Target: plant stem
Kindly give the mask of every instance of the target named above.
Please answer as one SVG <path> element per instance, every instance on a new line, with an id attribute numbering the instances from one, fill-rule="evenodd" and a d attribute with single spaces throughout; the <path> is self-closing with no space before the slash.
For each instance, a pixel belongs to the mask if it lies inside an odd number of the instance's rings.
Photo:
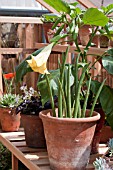
<path id="1" fill-rule="evenodd" d="M 105 78 L 104 80 L 100 86 L 94 99 L 91 110 L 90 111 L 90 118 L 92 116 L 94 109 L 96 103 L 102 89 L 106 80 Z"/>
<path id="2" fill-rule="evenodd" d="M 81 112 L 82 114 L 81 110 L 80 99 L 78 102 L 78 112 L 77 117 L 79 118 L 83 117 L 82 116 Z"/>
<path id="3" fill-rule="evenodd" d="M 91 41 L 92 43 L 93 38 L 98 30 L 98 25 L 95 30 L 91 35 L 90 39 L 86 46 L 84 50 L 83 56 L 86 61 L 85 57 L 87 56 L 87 52 L 90 46 L 91 46 Z"/>
<path id="4" fill-rule="evenodd" d="M 82 111 L 82 117 L 85 117 L 86 110 L 88 98 L 90 93 L 89 94 L 91 82 L 91 76 L 88 83 L 87 93 L 86 94 L 84 103 Z"/>
<path id="5" fill-rule="evenodd" d="M 67 117 L 67 110 L 66 101 L 64 93 L 62 86 L 62 85 L 59 79 L 58 80 L 60 89 L 62 96 L 64 109 L 65 111 L 65 117 Z"/>
<path id="6" fill-rule="evenodd" d="M 78 84 L 77 93 L 75 95 L 75 103 L 74 114 L 74 118 L 78 117 L 77 116 L 79 104 L 79 99 L 80 99 L 79 95 L 80 97 L 81 88 L 85 75 L 87 68 L 88 70 L 89 64 L 87 64 L 83 69 L 80 79 Z"/>
<path id="7" fill-rule="evenodd" d="M 68 81 L 67 86 L 67 116 L 71 118 L 72 117 L 71 110 L 71 97 L 70 84 L 70 68 L 71 70 L 70 66 L 70 64 L 68 68 L 67 79 L 67 83 Z"/>
<path id="8" fill-rule="evenodd" d="M 53 116 L 56 117 L 55 107 L 54 102 L 54 101 L 51 88 L 50 86 L 50 82 L 48 77 L 46 73 L 45 75 L 48 87 L 48 91 L 50 96 L 51 106 L 52 106 Z"/>
<path id="9" fill-rule="evenodd" d="M 66 50 L 65 56 L 64 53 L 62 57 L 63 57 L 63 62 L 60 68 L 60 80 L 62 87 L 63 85 L 64 76 L 65 66 L 66 61 L 68 54 L 69 48 L 69 46 Z M 63 117 L 63 115 L 62 110 L 63 112 L 62 105 L 62 97 L 60 89 L 60 87 L 58 87 L 58 115 L 59 117 Z M 60 64 L 59 65 L 60 67 Z"/>

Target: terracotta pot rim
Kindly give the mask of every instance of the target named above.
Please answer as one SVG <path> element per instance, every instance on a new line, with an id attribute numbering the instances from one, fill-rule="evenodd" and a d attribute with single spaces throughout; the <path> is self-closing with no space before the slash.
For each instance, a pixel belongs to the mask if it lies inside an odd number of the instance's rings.
<path id="1" fill-rule="evenodd" d="M 100 114 L 99 113 L 95 111 L 93 112 L 93 116 L 92 117 L 78 118 L 62 118 L 54 117 L 50 115 L 52 111 L 50 108 L 49 110 L 45 110 L 40 112 L 39 115 L 40 118 L 42 118 L 40 119 L 45 118 L 49 120 L 52 119 L 50 120 L 55 122 L 55 121 L 70 122 L 92 122 L 96 121 L 100 119 Z M 87 109 L 87 112 L 91 111 Z"/>
<path id="2" fill-rule="evenodd" d="M 39 117 L 39 115 L 33 114 L 25 114 L 19 113 L 23 116 L 27 116 L 32 117 Z"/>

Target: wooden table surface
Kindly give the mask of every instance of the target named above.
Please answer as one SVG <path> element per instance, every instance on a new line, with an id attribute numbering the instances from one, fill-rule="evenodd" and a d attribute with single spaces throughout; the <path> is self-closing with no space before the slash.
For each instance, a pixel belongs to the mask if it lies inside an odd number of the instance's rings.
<path id="1" fill-rule="evenodd" d="M 12 155 L 12 170 L 18 170 L 18 160 L 20 160 L 28 169 L 33 170 L 50 170 L 49 162 L 48 157 L 47 151 L 45 147 L 44 149 L 38 148 L 33 148 L 27 147 L 25 140 L 24 132 L 23 129 L 21 129 L 17 132 L 4 132 L 6 133 L 2 132 L 0 134 L 0 140 L 3 144 L 5 146 L 11 151 Z M 88 165 L 86 169 L 87 170 L 94 170 L 93 164 L 92 164 L 96 157 L 99 157 L 106 152 L 107 148 L 108 149 L 105 144 L 100 144 L 99 150 L 99 154 L 95 154 L 90 156 L 90 160 Z"/>

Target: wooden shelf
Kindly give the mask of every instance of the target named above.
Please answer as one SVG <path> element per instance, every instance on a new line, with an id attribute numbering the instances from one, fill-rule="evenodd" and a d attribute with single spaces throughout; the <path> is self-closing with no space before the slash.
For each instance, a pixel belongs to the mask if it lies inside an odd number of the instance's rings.
<path id="1" fill-rule="evenodd" d="M 17 132 L 11 132 L 3 133 L 1 130 L 0 137 L 0 142 L 1 142 L 11 151 L 12 155 L 12 170 L 18 170 L 18 160 L 20 160 L 28 169 L 33 170 L 50 170 L 50 168 L 47 151 L 45 147 L 44 149 L 38 148 L 31 148 L 26 145 L 24 133 L 23 129 L 22 128 Z M 95 154 L 90 156 L 90 160 L 88 165 L 86 169 L 87 170 L 94 170 L 93 163 L 94 162 L 96 158 L 98 158 L 104 154 L 108 149 L 109 148 L 105 145 L 107 144 L 100 144 L 99 150 L 99 154 Z"/>
<path id="2" fill-rule="evenodd" d="M 105 48 L 100 48 L 94 47 L 90 47 L 88 53 L 89 54 L 101 55 L 107 50 L 109 49 Z M 65 52 L 67 47 L 69 46 L 67 45 L 57 45 L 53 47 L 52 51 L 59 52 Z M 47 46 L 47 43 L 35 43 L 35 47 L 39 49 L 40 48 Z M 76 50 L 76 46 L 70 46 L 70 50 L 69 51 L 70 53 L 74 53 L 77 54 Z M 81 50 L 83 51 L 84 50 L 84 46 L 82 46 L 80 45 Z"/>
<path id="3" fill-rule="evenodd" d="M 8 16 L 0 16 L 0 23 L 22 23 L 35 24 L 43 24 L 40 18 L 38 17 L 14 17 L 10 16 L 12 17 Z"/>
<path id="4" fill-rule="evenodd" d="M 0 54 L 20 54 L 18 53 L 30 54 L 32 53 L 37 49 L 33 48 L 0 48 Z"/>

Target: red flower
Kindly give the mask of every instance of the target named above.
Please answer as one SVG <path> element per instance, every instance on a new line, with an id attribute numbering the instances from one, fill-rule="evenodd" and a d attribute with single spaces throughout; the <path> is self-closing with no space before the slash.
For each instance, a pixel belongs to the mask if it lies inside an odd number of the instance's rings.
<path id="1" fill-rule="evenodd" d="M 3 77 L 6 79 L 13 79 L 11 78 L 15 77 L 16 73 L 10 73 L 6 74 L 3 74 Z"/>

